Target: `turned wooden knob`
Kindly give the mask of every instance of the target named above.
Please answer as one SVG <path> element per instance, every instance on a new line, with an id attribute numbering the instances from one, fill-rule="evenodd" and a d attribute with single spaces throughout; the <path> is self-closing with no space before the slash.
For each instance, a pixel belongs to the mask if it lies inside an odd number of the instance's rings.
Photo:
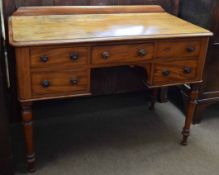
<path id="1" fill-rule="evenodd" d="M 191 53 L 195 51 L 195 48 L 193 47 L 189 47 L 185 50 L 187 50 L 187 52 Z"/>
<path id="2" fill-rule="evenodd" d="M 48 60 L 48 56 L 44 55 L 40 56 L 41 63 L 42 62 L 47 62 Z"/>
<path id="3" fill-rule="evenodd" d="M 164 70 L 162 73 L 162 75 L 166 77 L 170 75 L 170 71 L 168 70 Z"/>
<path id="4" fill-rule="evenodd" d="M 192 68 L 186 66 L 183 68 L 183 72 L 186 74 L 188 74 L 192 72 Z"/>
<path id="5" fill-rule="evenodd" d="M 73 51 L 70 55 L 70 59 L 73 61 L 74 61 L 78 60 L 79 56 L 78 53 L 74 52 Z"/>
<path id="6" fill-rule="evenodd" d="M 78 79 L 74 78 L 73 77 L 70 81 L 71 84 L 73 85 L 77 85 L 79 81 Z"/>
<path id="7" fill-rule="evenodd" d="M 147 53 L 145 49 L 141 49 L 138 51 L 138 55 L 142 57 L 146 55 Z"/>
<path id="8" fill-rule="evenodd" d="M 50 86 L 50 82 L 47 80 L 43 80 L 41 84 L 43 86 L 41 87 L 48 88 Z"/>
<path id="9" fill-rule="evenodd" d="M 102 53 L 102 58 L 104 59 L 108 59 L 110 55 L 109 56 L 109 52 L 106 51 Z"/>

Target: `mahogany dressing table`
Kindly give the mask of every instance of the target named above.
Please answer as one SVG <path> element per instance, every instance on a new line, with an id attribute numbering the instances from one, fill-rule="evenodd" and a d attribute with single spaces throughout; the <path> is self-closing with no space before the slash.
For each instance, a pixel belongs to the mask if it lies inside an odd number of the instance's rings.
<path id="1" fill-rule="evenodd" d="M 185 120 L 185 124 L 182 132 L 183 138 L 181 144 L 186 145 L 195 108 L 199 85 L 202 81 L 202 76 L 208 44 L 208 40 L 212 33 L 202 28 L 187 22 L 167 13 L 159 6 L 83 6 L 67 7 L 20 7 L 9 19 L 9 40 L 11 45 L 15 47 L 16 53 L 17 78 L 19 99 L 22 107 L 22 115 L 24 127 L 24 133 L 26 144 L 26 154 L 28 167 L 29 171 L 34 171 L 35 155 L 33 144 L 32 112 L 31 107 L 33 101 L 83 96 L 91 94 L 90 87 L 90 73 L 92 69 L 125 65 L 142 67 L 145 71 L 145 76 L 147 76 L 147 87 L 155 89 L 154 95 L 156 95 L 156 87 L 171 86 L 185 84 L 191 84 L 190 100 Z M 153 110 L 154 101 L 152 101 L 151 107 Z"/>

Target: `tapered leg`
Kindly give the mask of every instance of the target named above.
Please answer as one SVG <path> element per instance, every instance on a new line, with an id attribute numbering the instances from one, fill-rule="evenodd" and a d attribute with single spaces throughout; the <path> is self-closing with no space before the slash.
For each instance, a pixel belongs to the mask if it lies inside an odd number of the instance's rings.
<path id="1" fill-rule="evenodd" d="M 151 99 L 149 109 L 152 111 L 156 110 L 155 109 L 155 104 L 157 100 L 158 88 L 153 88 L 155 89 L 152 89 Z"/>
<path id="2" fill-rule="evenodd" d="M 189 96 L 190 99 L 189 102 L 188 106 L 185 120 L 185 124 L 182 132 L 183 138 L 181 142 L 181 145 L 187 145 L 187 141 L 190 134 L 190 128 L 193 118 L 195 110 L 197 105 L 197 101 L 199 90 L 198 91 L 199 87 L 199 84 L 193 84 L 195 85 L 191 85 L 191 90 Z"/>
<path id="3" fill-rule="evenodd" d="M 29 172 L 34 172 L 35 170 L 35 154 L 33 146 L 33 134 L 32 117 L 32 104 L 28 102 L 29 103 L 23 103 L 21 104 L 22 108 L 22 117 L 23 121 L 24 133 L 26 149 L 26 153 L 27 167 Z"/>

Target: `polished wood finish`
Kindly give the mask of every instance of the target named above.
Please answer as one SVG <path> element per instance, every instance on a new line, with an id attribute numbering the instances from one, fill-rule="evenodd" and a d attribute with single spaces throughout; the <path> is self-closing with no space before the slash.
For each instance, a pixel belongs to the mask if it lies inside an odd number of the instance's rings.
<path id="1" fill-rule="evenodd" d="M 196 108 L 198 95 L 199 91 L 199 84 L 194 84 L 192 85 L 191 86 L 191 90 L 189 96 L 188 111 L 187 109 L 185 124 L 182 132 L 183 138 L 183 140 L 181 142 L 182 145 L 187 145 L 188 138 L 190 134 L 190 128 L 194 114 Z"/>
<path id="2" fill-rule="evenodd" d="M 90 86 L 90 72 L 95 69 L 110 67 L 122 66 L 139 67 L 143 69 L 147 78 L 146 83 L 149 88 L 168 86 L 172 86 L 187 83 L 194 84 L 202 81 L 202 75 L 208 39 L 213 33 L 189 23 L 181 20 L 165 12 L 153 12 L 149 9 L 149 13 L 126 13 L 125 7 L 122 7 L 125 13 L 105 14 L 99 14 L 49 15 L 35 16 L 23 15 L 10 17 L 9 24 L 10 31 L 9 36 L 11 45 L 15 46 L 17 66 L 19 100 L 22 104 L 25 135 L 27 150 L 27 160 L 30 171 L 34 170 L 33 166 L 35 158 L 35 154 L 33 148 L 31 102 L 38 100 L 44 100 L 53 98 L 70 97 L 92 93 Z M 184 131 L 183 143 L 186 143 L 189 129 L 194 111 L 194 107 L 190 104 L 185 124 Z M 157 90 L 154 89 L 151 109 L 154 109 L 154 105 L 156 98 Z M 197 99 L 192 90 L 191 97 L 191 104 Z M 22 32 L 25 27 L 26 35 Z M 32 29 L 28 28 L 31 23 Z M 151 5 L 151 10 L 155 7 Z M 143 7 L 139 7 L 140 12 Z M 17 13 L 21 14 L 18 9 Z"/>
<path id="3" fill-rule="evenodd" d="M 139 44 L 121 45 L 117 45 L 101 46 L 97 46 L 92 48 L 92 58 L 91 62 L 93 65 L 108 64 L 112 63 L 129 62 L 133 62 L 135 63 L 141 61 L 145 61 L 150 60 L 153 58 L 154 52 L 154 44 L 152 43 L 148 43 L 144 44 Z M 104 57 L 104 52 L 106 55 L 106 53 L 109 55 L 105 56 Z"/>
<path id="4" fill-rule="evenodd" d="M 55 67 L 64 66 L 68 67 L 84 65 L 88 64 L 88 55 L 89 51 L 87 47 L 44 47 L 42 48 L 36 47 L 32 48 L 31 48 L 30 52 L 31 58 L 30 63 L 32 68 L 36 67 Z"/>
<path id="5" fill-rule="evenodd" d="M 75 70 L 69 69 L 71 70 L 64 70 L 60 71 L 54 70 L 55 71 L 50 70 L 46 71 L 32 72 L 31 77 L 32 82 L 31 82 L 33 97 L 39 97 L 43 95 L 46 96 L 52 96 L 63 95 L 68 94 L 66 95 L 74 94 L 83 93 L 89 92 L 89 70 L 85 69 L 73 69 Z"/>
<path id="6" fill-rule="evenodd" d="M 126 39 L 132 40 L 141 39 L 170 38 L 183 37 L 206 36 L 212 36 L 208 31 L 204 29 L 189 23 L 167 13 L 162 13 L 135 13 L 135 16 L 131 13 L 109 14 L 99 14 L 67 15 L 67 19 L 65 15 L 50 15 L 46 18 L 43 16 L 12 16 L 9 20 L 10 44 L 14 46 L 21 46 L 57 44 L 57 40 L 63 43 L 75 43 L 109 41 L 116 41 Z M 86 28 L 84 28 L 84 23 L 86 20 Z M 196 43 L 192 43 L 192 47 Z M 60 25 L 57 25 L 58 21 Z"/>
<path id="7" fill-rule="evenodd" d="M 201 39 L 187 39 L 185 40 L 180 40 L 164 41 L 159 43 L 157 49 L 157 56 L 158 58 L 162 58 L 183 57 L 197 57 L 200 52 L 201 44 Z"/>
<path id="8" fill-rule="evenodd" d="M 32 114 L 32 109 L 31 107 L 32 103 L 30 102 L 26 102 L 28 103 L 23 103 L 21 104 L 22 110 L 22 116 L 24 129 L 24 133 L 26 149 L 26 157 L 28 169 L 28 171 L 33 172 L 35 171 L 35 165 L 34 167 L 36 157 L 35 156 L 34 148 L 33 137 Z"/>
<path id="9" fill-rule="evenodd" d="M 4 12 L 4 17 L 5 21 L 6 31 L 7 33 L 7 28 L 8 18 L 17 8 L 29 6 L 33 7 L 40 6 L 58 6 L 62 5 L 71 6 L 87 5 L 88 6 L 111 5 L 115 6 L 120 5 L 135 5 L 139 6 L 144 5 L 161 5 L 163 9 L 174 15 L 178 16 L 179 6 L 179 0 L 117 0 L 82 0 L 30 0 L 3 0 Z M 148 90 L 141 82 L 141 78 L 144 77 L 144 72 L 139 69 L 126 67 L 118 67 L 116 68 L 104 69 L 100 69 L 93 71 L 97 80 L 92 82 L 92 89 L 94 95 L 106 95 L 119 93 Z M 10 72 L 11 86 L 8 96 L 10 96 L 11 105 L 10 112 L 10 120 L 14 122 L 20 122 L 21 117 L 16 114 L 19 114 L 19 105 L 17 101 L 16 79 L 15 68 L 14 52 L 14 48 L 8 46 L 8 43 L 6 43 L 9 52 L 8 52 Z M 126 82 L 124 87 L 124 82 Z M 37 13 L 34 14 L 38 15 Z"/>
<path id="10" fill-rule="evenodd" d="M 28 47 L 26 48 L 17 48 L 16 51 L 16 64 L 17 74 L 18 84 L 19 98 L 22 99 L 26 99 L 31 98 L 31 85 L 30 68 L 29 49 Z"/>
<path id="11" fill-rule="evenodd" d="M 160 6 L 156 5 L 150 6 L 133 6 L 135 5 L 129 6 L 122 6 L 116 5 L 118 6 L 67 6 L 45 7 L 44 8 L 38 7 L 20 7 L 18 12 L 17 10 L 13 15 L 18 16 L 22 16 L 25 14 L 26 16 L 30 16 L 49 15 L 55 14 L 58 15 L 79 14 L 108 14 L 127 13 L 144 13 L 164 12 L 164 9 Z"/>
<path id="12" fill-rule="evenodd" d="M 165 39 L 144 41 L 142 40 L 133 42 L 133 41 L 126 42 L 122 41 L 114 43 L 112 42 L 104 42 L 104 44 L 88 43 L 78 46 L 72 45 L 72 47 L 60 45 L 61 46 L 43 46 L 42 48 L 38 47 L 18 47 L 16 57 L 17 61 L 19 97 L 21 101 L 37 100 L 36 96 L 41 98 L 48 97 L 55 98 L 59 95 L 63 97 L 76 94 L 74 90 L 81 94 L 87 94 L 90 90 L 90 69 L 94 68 L 118 66 L 121 65 L 139 66 L 144 68 L 148 78 L 147 83 L 148 87 L 170 86 L 178 84 L 196 82 L 200 82 L 202 79 L 202 71 L 204 64 L 204 60 L 202 59 L 205 55 L 206 51 L 205 47 L 207 46 L 208 40 L 207 38 L 198 38 L 200 45 L 199 53 L 192 57 L 188 56 L 181 57 L 175 57 L 171 56 L 165 59 L 155 56 L 159 54 L 160 50 L 156 49 Z M 184 44 L 185 39 L 177 38 L 179 39 L 168 39 L 168 43 L 180 43 L 175 45 L 170 45 L 176 48 L 172 50 L 184 50 L 178 53 L 182 53 L 188 47 L 179 47 L 181 42 Z M 82 79 L 77 86 L 71 86 L 70 79 L 74 78 L 70 69 L 75 69 L 74 74 Z M 50 87 L 43 87 L 41 83 L 45 80 L 50 81 Z M 77 55 L 77 59 L 72 61 L 71 57 L 72 52 Z M 46 57 L 48 61 L 42 61 L 42 55 Z M 81 70 L 77 71 L 79 67 L 84 69 L 88 69 L 88 71 Z M 103 56 L 107 53 L 107 57 Z M 65 76 L 65 79 L 60 78 Z M 189 38 L 189 40 L 195 40 L 190 38 Z M 170 48 L 166 51 L 169 52 Z"/>
<path id="13" fill-rule="evenodd" d="M 198 61 L 196 60 L 181 60 L 179 61 L 163 62 L 155 64 L 154 67 L 154 78 L 153 83 L 157 84 L 155 85 L 160 85 L 174 83 L 182 83 L 187 81 L 189 81 L 187 82 L 196 80 L 198 71 L 197 73 Z M 199 80 L 198 78 L 197 82 Z"/>
<path id="14" fill-rule="evenodd" d="M 56 1 L 50 0 L 27 0 L 23 1 L 19 0 L 4 0 L 4 8 L 5 10 L 6 18 L 19 7 L 29 6 L 33 7 L 34 6 L 64 6 L 62 5 L 69 6 L 86 6 L 84 5 L 91 6 L 101 6 L 108 5 L 106 6 L 113 5 L 115 6 L 120 5 L 156 5 L 160 5 L 167 11 L 175 15 L 177 15 L 179 10 L 179 0 L 130 0 L 100 0 L 102 1 L 96 0 L 76 0 L 72 1 L 68 0 L 54 0 Z M 41 12 L 49 13 L 48 12 L 48 11 L 41 10 Z M 31 13 L 37 14 L 36 13 L 31 11 Z M 67 11 L 69 10 L 64 10 Z"/>

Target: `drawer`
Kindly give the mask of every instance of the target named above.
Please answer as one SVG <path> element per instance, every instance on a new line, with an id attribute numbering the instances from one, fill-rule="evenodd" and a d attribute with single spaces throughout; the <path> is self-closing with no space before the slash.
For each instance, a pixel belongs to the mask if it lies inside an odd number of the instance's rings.
<path id="1" fill-rule="evenodd" d="M 180 83 L 184 83 L 188 82 L 192 80 L 196 80 L 197 78 L 198 65 L 198 61 L 196 60 L 183 60 L 179 61 L 171 61 L 164 63 L 156 63 L 154 64 L 153 85 L 158 85 Z"/>
<path id="2" fill-rule="evenodd" d="M 33 72 L 31 75 L 32 83 L 32 91 L 33 95 L 40 95 L 59 94 L 64 94 L 68 93 L 69 94 L 73 94 L 79 91 L 87 91 L 89 86 L 89 74 L 88 70 L 82 69 L 75 71 L 70 70 L 60 71 L 37 72 Z"/>
<path id="3" fill-rule="evenodd" d="M 157 45 L 156 57 L 159 58 L 171 58 L 176 57 L 180 58 L 185 57 L 197 57 L 199 56 L 202 40 L 200 39 L 190 39 L 186 40 L 184 39 L 179 39 L 179 40 L 161 41 L 158 42 Z"/>
<path id="4" fill-rule="evenodd" d="M 97 46 L 92 48 L 92 64 L 100 64 L 113 63 L 117 63 L 122 62 L 120 63 L 129 62 L 136 62 L 149 60 L 153 58 L 154 49 L 154 45 L 149 43 L 147 44 L 137 44 L 121 45 L 101 46 Z"/>
<path id="5" fill-rule="evenodd" d="M 58 66 L 67 66 L 80 65 L 84 65 L 88 63 L 88 48 L 86 47 L 78 47 L 54 48 L 45 48 L 42 47 L 38 48 L 31 48 L 31 67 L 39 67 Z"/>

